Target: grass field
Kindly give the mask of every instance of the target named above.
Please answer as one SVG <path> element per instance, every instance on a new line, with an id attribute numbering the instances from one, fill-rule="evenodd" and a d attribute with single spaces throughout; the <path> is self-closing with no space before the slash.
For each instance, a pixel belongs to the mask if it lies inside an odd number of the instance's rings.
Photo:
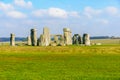
<path id="1" fill-rule="evenodd" d="M 120 39 L 93 39 L 92 38 L 91 43 L 100 43 L 104 45 L 107 44 L 107 45 L 112 44 L 120 44 Z"/>
<path id="2" fill-rule="evenodd" d="M 90 47 L 82 46 L 68 46 L 60 47 L 62 46 L 54 47 L 41 47 L 21 46 L 12 47 L 8 46 L 0 46 L 0 80 L 120 80 L 120 45 L 106 45 L 102 46 L 88 46 Z"/>

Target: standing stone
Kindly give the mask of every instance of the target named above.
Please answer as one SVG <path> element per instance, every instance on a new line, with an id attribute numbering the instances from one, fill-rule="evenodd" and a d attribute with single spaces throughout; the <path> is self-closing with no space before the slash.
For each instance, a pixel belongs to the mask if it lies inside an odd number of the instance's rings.
<path id="1" fill-rule="evenodd" d="M 38 38 L 37 41 L 37 46 L 40 46 L 40 38 Z"/>
<path id="2" fill-rule="evenodd" d="M 54 35 L 54 42 L 58 44 L 59 40 L 57 35 Z"/>
<path id="3" fill-rule="evenodd" d="M 31 37 L 29 35 L 27 38 L 27 45 L 29 45 L 30 47 L 31 43 Z"/>
<path id="4" fill-rule="evenodd" d="M 32 46 L 36 46 L 37 44 L 37 36 L 36 29 L 31 29 L 31 42 Z"/>
<path id="5" fill-rule="evenodd" d="M 78 34 L 74 34 L 73 39 L 73 44 L 78 45 L 82 44 L 82 39 L 80 35 Z"/>
<path id="6" fill-rule="evenodd" d="M 63 46 L 65 46 L 64 40 L 64 36 L 62 35 L 60 35 L 60 44 L 58 45 Z"/>
<path id="7" fill-rule="evenodd" d="M 43 28 L 43 32 L 44 44 L 43 42 L 44 46 L 49 46 L 50 44 L 50 39 L 51 41 L 50 37 L 50 33 L 49 28 L 45 27 Z"/>
<path id="8" fill-rule="evenodd" d="M 79 44 L 82 44 L 82 38 L 79 34 L 78 38 Z"/>
<path id="9" fill-rule="evenodd" d="M 90 46 L 90 38 L 89 34 L 83 34 L 83 44 L 87 45 L 85 46 Z"/>
<path id="10" fill-rule="evenodd" d="M 39 44 L 38 42 L 39 46 L 45 46 L 45 38 L 43 34 L 41 34 L 39 40 Z"/>
<path id="11" fill-rule="evenodd" d="M 15 46 L 15 35 L 14 34 L 10 34 L 10 44 L 11 46 Z"/>
<path id="12" fill-rule="evenodd" d="M 64 40 L 63 35 L 59 34 L 55 34 L 57 35 L 51 35 L 51 39 L 50 46 L 64 46 Z"/>
<path id="13" fill-rule="evenodd" d="M 43 30 L 43 34 L 41 34 L 39 39 L 38 40 L 38 46 L 49 46 L 50 44 L 51 39 L 50 38 L 50 33 L 48 28 L 46 27 L 44 27 Z"/>
<path id="14" fill-rule="evenodd" d="M 64 36 L 62 35 L 60 35 L 60 42 L 64 42 Z"/>
<path id="15" fill-rule="evenodd" d="M 64 33 L 64 43 L 67 45 L 72 45 L 72 34 L 70 29 L 69 28 L 65 28 L 63 29 Z"/>
<path id="16" fill-rule="evenodd" d="M 77 39 L 75 35 L 73 37 L 73 44 L 76 44 Z"/>

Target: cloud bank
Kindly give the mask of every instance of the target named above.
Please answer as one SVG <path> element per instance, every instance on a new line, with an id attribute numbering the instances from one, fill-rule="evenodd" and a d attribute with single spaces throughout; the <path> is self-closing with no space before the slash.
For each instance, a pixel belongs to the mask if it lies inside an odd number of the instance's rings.
<path id="1" fill-rule="evenodd" d="M 45 26 L 50 26 L 51 29 L 54 30 L 55 33 L 60 32 L 55 30 L 56 29 L 60 28 L 62 32 L 62 28 L 64 27 L 70 27 L 73 31 L 73 33 L 87 32 L 93 35 L 96 34 L 96 35 L 109 34 L 111 31 L 112 33 L 111 28 L 113 31 L 115 27 L 118 28 L 120 25 L 120 24 L 116 22 L 118 22 L 120 18 L 120 9 L 114 6 L 105 6 L 107 7 L 97 9 L 90 6 L 86 6 L 82 11 L 79 11 L 69 10 L 57 7 L 50 7 L 43 9 L 45 8 L 35 8 L 33 3 L 31 1 L 21 0 L 14 0 L 13 2 L 9 3 L 5 3 L 1 1 L 0 2 L 0 21 L 2 22 L 0 27 L 2 28 L 3 26 L 9 29 L 8 26 L 17 33 L 16 30 L 17 29 L 22 31 L 22 29 L 24 34 L 26 34 L 25 29 L 30 29 L 35 25 L 39 26 L 37 28 L 39 29 Z M 10 27 L 9 25 L 5 26 L 5 24 L 10 24 Z M 96 30 L 101 30 L 99 31 L 94 31 Z M 8 34 L 7 32 L 6 30 L 6 34 Z M 20 33 L 19 31 L 17 32 Z M 20 35 L 22 34 L 18 34 Z"/>

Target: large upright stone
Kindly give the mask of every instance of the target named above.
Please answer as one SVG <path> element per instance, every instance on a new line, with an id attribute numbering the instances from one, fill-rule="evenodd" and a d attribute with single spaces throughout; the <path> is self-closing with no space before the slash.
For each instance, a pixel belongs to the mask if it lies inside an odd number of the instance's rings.
<path id="1" fill-rule="evenodd" d="M 64 33 L 64 43 L 67 45 L 72 45 L 72 33 L 70 29 L 69 28 L 65 28 L 63 29 Z"/>
<path id="2" fill-rule="evenodd" d="M 29 45 L 30 47 L 31 43 L 31 37 L 29 35 L 27 38 L 27 45 Z"/>
<path id="3" fill-rule="evenodd" d="M 50 34 L 49 28 L 45 27 L 43 29 L 43 37 L 45 41 L 44 42 L 44 46 L 49 46 L 50 44 L 50 39 L 51 41 Z"/>
<path id="4" fill-rule="evenodd" d="M 58 45 L 63 46 L 65 46 L 64 40 L 64 36 L 62 35 L 60 35 L 60 44 Z"/>
<path id="5" fill-rule="evenodd" d="M 32 46 L 36 46 L 37 44 L 37 36 L 36 29 L 31 29 L 31 42 Z"/>
<path id="6" fill-rule="evenodd" d="M 45 46 L 45 38 L 43 34 L 41 34 L 39 39 L 38 42 L 38 46 Z"/>
<path id="7" fill-rule="evenodd" d="M 41 34 L 39 39 L 38 40 L 38 46 L 49 46 L 50 45 L 50 41 L 51 41 L 49 28 L 45 27 L 43 29 L 43 34 Z"/>
<path id="8" fill-rule="evenodd" d="M 54 42 L 57 43 L 59 42 L 58 36 L 56 35 L 54 35 Z"/>
<path id="9" fill-rule="evenodd" d="M 59 34 L 55 34 L 57 35 L 51 35 L 51 39 L 50 46 L 64 46 L 64 40 L 63 35 Z"/>
<path id="10" fill-rule="evenodd" d="M 83 34 L 83 44 L 87 45 L 85 46 L 90 46 L 90 38 L 89 34 Z"/>
<path id="11" fill-rule="evenodd" d="M 73 39 L 73 44 L 78 45 L 82 44 L 82 39 L 80 35 L 78 34 L 74 34 Z"/>
<path id="12" fill-rule="evenodd" d="M 15 46 L 15 35 L 14 34 L 10 34 L 10 44 L 11 46 Z"/>

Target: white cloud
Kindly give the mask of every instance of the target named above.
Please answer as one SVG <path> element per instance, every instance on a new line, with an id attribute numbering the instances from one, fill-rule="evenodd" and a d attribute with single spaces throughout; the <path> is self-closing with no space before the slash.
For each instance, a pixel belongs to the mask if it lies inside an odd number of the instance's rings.
<path id="1" fill-rule="evenodd" d="M 32 16 L 33 15 L 36 17 L 42 17 L 46 15 L 47 15 L 47 10 L 43 9 L 39 9 L 41 10 L 36 10 L 32 12 Z"/>
<path id="2" fill-rule="evenodd" d="M 13 10 L 14 8 L 11 4 L 7 4 L 0 2 L 0 9 L 4 11 Z"/>
<path id="3" fill-rule="evenodd" d="M 80 16 L 78 12 L 76 11 L 71 11 L 73 12 L 69 12 L 68 14 L 70 17 L 74 17 L 79 18 Z"/>
<path id="4" fill-rule="evenodd" d="M 18 11 L 10 11 L 5 14 L 9 17 L 19 19 L 28 17 L 23 13 Z"/>
<path id="5" fill-rule="evenodd" d="M 66 18 L 68 17 L 66 16 L 68 16 L 66 11 L 62 9 L 58 8 L 49 8 L 48 12 L 51 17 Z"/>
<path id="6" fill-rule="evenodd" d="M 25 0 L 14 0 L 15 5 L 25 8 L 31 8 L 32 6 L 32 2 L 28 1 L 29 2 L 25 2 Z"/>
<path id="7" fill-rule="evenodd" d="M 46 17 L 46 16 L 58 18 L 67 18 L 68 14 L 67 15 L 67 11 L 64 10 L 59 8 L 50 8 L 48 9 L 40 9 L 32 12 L 32 16 L 33 15 L 36 17 Z"/>
<path id="8" fill-rule="evenodd" d="M 117 15 L 119 10 L 115 7 L 111 7 L 113 6 L 105 8 L 105 12 L 107 12 L 107 14 L 112 15 Z"/>
<path id="9" fill-rule="evenodd" d="M 96 16 L 102 16 L 107 15 L 112 16 L 110 15 L 117 16 L 119 15 L 119 11 L 118 8 L 110 6 L 111 7 L 107 7 L 102 9 L 94 9 L 91 7 L 85 7 L 83 13 L 84 15 L 91 19 L 92 18 Z"/>
<path id="10" fill-rule="evenodd" d="M 62 18 L 75 17 L 79 18 L 80 16 L 78 12 L 76 11 L 71 11 L 71 12 L 58 8 L 50 8 L 48 9 L 42 9 L 36 10 L 32 12 L 32 15 L 36 17 L 47 17 L 45 16 L 49 17 L 47 16 L 57 18 Z"/>
<path id="11" fill-rule="evenodd" d="M 97 16 L 101 14 L 102 12 L 102 10 L 96 10 L 91 7 L 85 7 L 84 10 L 83 14 L 89 18 L 92 18 L 93 16 Z"/>

